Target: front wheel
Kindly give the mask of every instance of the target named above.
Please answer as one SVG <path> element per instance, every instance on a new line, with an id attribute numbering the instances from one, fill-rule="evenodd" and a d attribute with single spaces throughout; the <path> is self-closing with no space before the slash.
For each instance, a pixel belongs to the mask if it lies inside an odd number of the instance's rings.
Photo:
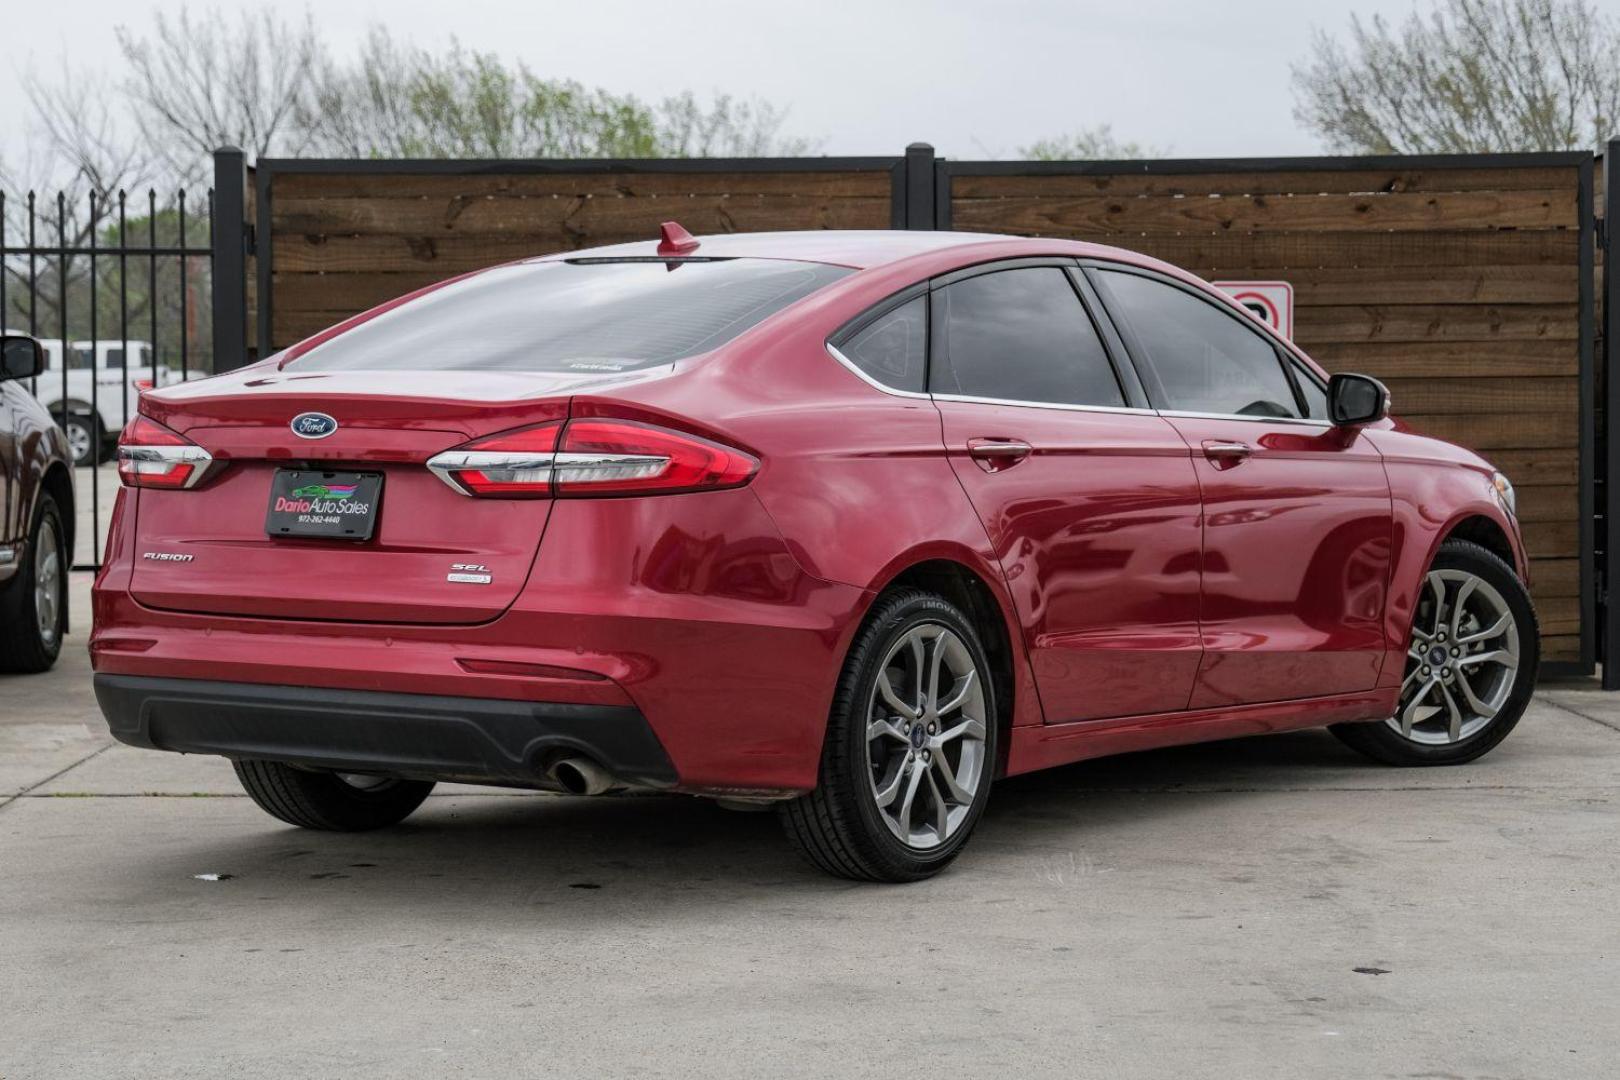
<path id="1" fill-rule="evenodd" d="M 1337 725 L 1330 729 L 1347 745 L 1381 762 L 1399 765 L 1458 765 L 1478 758 L 1499 744 L 1519 721 L 1532 695 L 1539 661 L 1539 632 L 1530 595 L 1510 567 L 1492 552 L 1470 541 L 1446 540 L 1426 576 L 1418 599 L 1396 714 L 1380 722 Z"/>
<path id="2" fill-rule="evenodd" d="M 828 873 L 857 880 L 903 882 L 920 880 L 938 873 L 961 852 L 987 802 L 996 760 L 996 702 L 990 666 L 972 624 L 960 610 L 940 596 L 907 589 L 881 599 L 851 649 L 835 695 L 816 790 L 780 808 L 785 831 L 808 860 Z"/>
<path id="3" fill-rule="evenodd" d="M 41 493 L 19 570 L 0 591 L 0 672 L 31 673 L 45 671 L 53 665 L 60 654 L 67 625 L 69 559 L 62 515 L 52 495 Z"/>
<path id="4" fill-rule="evenodd" d="M 235 771 L 246 792 L 261 809 L 284 822 L 304 828 L 328 831 L 368 831 L 397 824 L 419 807 L 434 787 L 434 783 L 363 775 L 314 772 L 280 762 L 260 761 L 233 761 Z"/>

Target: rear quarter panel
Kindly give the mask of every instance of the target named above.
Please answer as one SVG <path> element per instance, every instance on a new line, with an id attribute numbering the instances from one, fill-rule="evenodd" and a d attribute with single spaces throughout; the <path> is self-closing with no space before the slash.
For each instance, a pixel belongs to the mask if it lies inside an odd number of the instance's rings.
<path id="1" fill-rule="evenodd" d="M 950 261 L 923 259 L 856 275 L 792 308 L 792 317 L 769 319 L 674 379 L 633 386 L 605 397 L 577 396 L 572 404 L 574 417 L 604 410 L 624 415 L 626 402 L 640 418 L 686 428 L 756 453 L 764 464 L 751 486 L 797 563 L 813 578 L 864 590 L 869 604 L 883 588 L 911 566 L 937 559 L 967 566 L 990 590 L 998 605 L 1015 655 L 1013 724 L 1041 723 L 1041 714 L 1006 585 L 987 536 L 946 457 L 939 413 L 929 398 L 892 395 L 872 387 L 845 368 L 825 349 L 826 338 L 856 314 L 903 287 L 951 267 Z M 821 674 L 830 690 L 861 618 L 845 624 Z"/>

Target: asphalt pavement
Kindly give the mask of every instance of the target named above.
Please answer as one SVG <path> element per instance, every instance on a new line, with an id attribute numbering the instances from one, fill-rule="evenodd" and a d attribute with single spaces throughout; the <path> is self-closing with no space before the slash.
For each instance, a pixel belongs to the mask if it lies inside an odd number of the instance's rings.
<path id="1" fill-rule="evenodd" d="M 795 859 L 771 814 L 734 813 L 681 797 L 586 799 L 445 786 L 404 826 L 368 835 L 319 835 L 281 825 L 246 800 L 227 763 L 114 746 L 95 709 L 84 650 L 87 580 L 75 574 L 75 631 L 58 669 L 0 682 L 0 1078 L 536 1076 L 739 1077 L 1406 1077 L 1614 1077 L 1620 1054 L 1620 700 L 1577 682 L 1542 690 L 1517 732 L 1481 763 L 1447 770 L 1400 770 L 1369 764 L 1316 731 L 1090 762 L 998 784 L 977 837 L 950 872 L 912 887 L 858 885 L 826 878 Z"/>

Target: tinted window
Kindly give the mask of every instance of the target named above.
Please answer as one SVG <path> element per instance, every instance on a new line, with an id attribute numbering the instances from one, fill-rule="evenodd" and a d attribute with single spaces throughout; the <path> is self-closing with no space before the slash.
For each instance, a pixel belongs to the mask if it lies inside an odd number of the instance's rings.
<path id="1" fill-rule="evenodd" d="M 930 385 L 935 392 L 1007 400 L 1121 407 L 1124 397 L 1097 332 L 1064 271 L 1052 266 L 986 273 L 951 285 L 939 291 L 941 343 Z"/>
<path id="2" fill-rule="evenodd" d="M 897 389 L 920 392 L 925 389 L 925 369 L 927 349 L 927 296 L 920 296 L 885 314 L 837 346 L 840 352 L 863 372 L 880 383 Z"/>
<path id="3" fill-rule="evenodd" d="M 1106 284 L 1138 342 L 1145 349 L 1167 397 L 1162 407 L 1177 410 L 1239 415 L 1297 417 L 1299 413 L 1285 372 L 1271 342 L 1234 316 L 1178 288 L 1139 275 L 1121 272 L 1104 272 Z"/>
<path id="4" fill-rule="evenodd" d="M 125 366 L 124 357 L 124 351 L 120 348 L 109 348 L 105 354 L 105 366 L 109 368 L 122 368 Z"/>
<path id="5" fill-rule="evenodd" d="M 739 259 L 673 262 L 657 261 L 546 262 L 500 267 L 429 292 L 331 339 L 293 362 L 298 370 L 376 369 L 495 370 L 577 373 L 629 371 L 664 364 L 717 348 L 774 313 L 851 272 L 847 268 L 791 261 Z"/>

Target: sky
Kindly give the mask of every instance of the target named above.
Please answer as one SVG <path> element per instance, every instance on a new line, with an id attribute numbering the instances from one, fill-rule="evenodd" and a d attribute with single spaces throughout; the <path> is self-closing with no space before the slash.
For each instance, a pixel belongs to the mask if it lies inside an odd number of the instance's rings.
<path id="1" fill-rule="evenodd" d="M 1415 0 L 1243 0 L 833 0 L 788 4 L 764 0 L 320 0 L 308 4 L 334 53 L 352 52 L 373 22 L 383 22 L 398 36 L 431 49 L 456 37 L 467 47 L 525 61 L 536 72 L 655 100 L 687 89 L 763 98 L 788 110 L 783 133 L 808 137 L 826 154 L 894 154 L 915 140 L 931 142 L 941 155 L 967 159 L 1013 157 L 1034 140 L 1106 123 L 1116 135 L 1185 157 L 1316 154 L 1325 148 L 1293 119 L 1289 64 L 1307 57 L 1313 29 L 1343 32 L 1352 12 L 1405 19 Z M 71 67 L 116 70 L 115 25 L 142 28 L 154 7 L 135 0 L 10 0 L 4 16 L 7 60 L 0 72 L 0 153 L 16 154 L 31 124 L 18 73 Z M 193 0 L 192 8 L 235 8 L 244 4 Z M 1614 15 L 1620 0 L 1598 0 L 1599 9 Z M 296 17 L 297 4 L 280 0 L 277 9 Z"/>

